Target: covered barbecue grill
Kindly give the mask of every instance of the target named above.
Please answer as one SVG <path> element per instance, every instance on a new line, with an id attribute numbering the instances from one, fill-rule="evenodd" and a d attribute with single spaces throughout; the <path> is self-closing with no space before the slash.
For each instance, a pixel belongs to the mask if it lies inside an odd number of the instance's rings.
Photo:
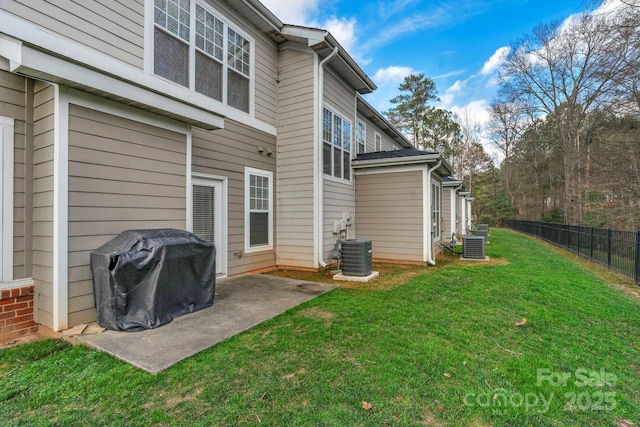
<path id="1" fill-rule="evenodd" d="M 215 246 L 186 231 L 173 229 L 126 230 L 90 254 L 90 263 L 99 325 L 110 330 L 135 331 L 155 328 L 171 321 L 176 317 L 208 307 L 213 304 L 216 271 L 215 264 Z"/>

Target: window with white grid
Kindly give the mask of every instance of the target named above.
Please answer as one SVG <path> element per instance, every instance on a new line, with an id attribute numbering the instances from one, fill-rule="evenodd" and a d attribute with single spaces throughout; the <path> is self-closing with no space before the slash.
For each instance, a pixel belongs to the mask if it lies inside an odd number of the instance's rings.
<path id="1" fill-rule="evenodd" d="M 240 110 L 249 113 L 253 74 L 252 40 L 227 23 L 224 18 L 204 3 L 187 0 L 154 0 L 153 73 L 164 78 Z"/>
<path id="2" fill-rule="evenodd" d="M 343 179 L 350 180 L 351 166 L 351 123 L 328 108 L 324 107 L 323 112 L 323 170 L 324 174 Z"/>
<path id="3" fill-rule="evenodd" d="M 273 174 L 272 172 L 245 167 L 245 251 L 249 252 L 254 251 L 271 249 L 273 245 Z"/>

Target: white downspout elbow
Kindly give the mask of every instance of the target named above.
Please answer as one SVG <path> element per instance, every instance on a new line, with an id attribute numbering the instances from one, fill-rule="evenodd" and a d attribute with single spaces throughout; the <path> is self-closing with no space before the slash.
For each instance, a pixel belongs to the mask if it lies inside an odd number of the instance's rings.
<path id="1" fill-rule="evenodd" d="M 439 160 L 438 163 L 427 171 L 427 203 L 430 208 L 427 217 L 427 234 L 429 237 L 427 248 L 427 261 L 431 266 L 436 264 L 435 260 L 433 256 L 433 231 L 432 216 L 431 211 L 433 208 L 431 205 L 432 192 L 431 177 L 432 172 L 441 166 L 443 160 Z"/>
<path id="2" fill-rule="evenodd" d="M 318 220 L 316 224 L 318 236 L 318 246 L 317 248 L 319 265 L 324 269 L 327 265 L 324 261 L 324 242 L 323 235 L 324 231 L 323 226 L 324 222 L 323 197 L 323 189 L 324 185 L 323 172 L 323 159 L 322 122 L 324 103 L 324 65 L 328 62 L 340 51 L 337 45 L 330 54 L 319 63 L 318 78 L 318 117 L 316 117 L 317 122 L 316 135 L 317 144 L 316 151 L 317 164 L 316 168 L 318 176 L 318 186 L 316 189 L 318 216 Z"/>

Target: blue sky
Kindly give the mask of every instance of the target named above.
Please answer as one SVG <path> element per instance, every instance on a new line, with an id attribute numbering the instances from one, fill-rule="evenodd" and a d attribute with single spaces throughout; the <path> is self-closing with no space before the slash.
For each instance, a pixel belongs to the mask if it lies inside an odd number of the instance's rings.
<path id="1" fill-rule="evenodd" d="M 387 101 L 397 94 L 397 85 L 410 73 L 423 73 L 435 81 L 441 101 L 438 105 L 481 124 L 487 120 L 486 110 L 496 90 L 494 76 L 502 54 L 506 53 L 513 41 L 530 32 L 536 25 L 564 19 L 584 9 L 584 2 L 580 0 L 463 0 L 448 1 L 425 0 L 260 0 L 284 23 L 310 26 L 329 30 L 374 81 L 379 89 L 365 98 L 378 110 L 384 111 L 392 105 Z"/>

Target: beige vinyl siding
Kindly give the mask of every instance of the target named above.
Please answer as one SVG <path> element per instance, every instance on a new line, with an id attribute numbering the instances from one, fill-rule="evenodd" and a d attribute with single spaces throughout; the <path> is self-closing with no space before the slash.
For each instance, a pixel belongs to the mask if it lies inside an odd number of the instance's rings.
<path id="1" fill-rule="evenodd" d="M 324 178 L 323 215 L 323 250 L 325 262 L 331 262 L 331 252 L 338 236 L 333 233 L 333 224 L 335 220 L 341 219 L 343 212 L 352 214 L 354 218 L 354 225 L 349 228 L 350 238 L 355 237 L 358 218 L 355 214 L 355 189 L 352 181 Z M 329 68 L 324 75 L 324 100 L 333 110 L 351 123 L 351 155 L 354 156 L 356 148 L 354 142 L 356 101 L 355 90 L 347 85 Z"/>
<path id="2" fill-rule="evenodd" d="M 352 215 L 352 226 L 348 227 L 349 238 L 368 238 L 367 236 L 361 235 L 356 232 L 358 225 L 358 218 L 355 214 L 356 210 L 355 201 L 355 189 L 353 185 L 337 182 L 330 180 L 325 180 L 324 189 L 324 201 L 323 208 L 324 212 L 323 219 L 323 248 L 324 260 L 328 263 L 332 262 L 332 251 L 339 236 L 333 233 L 333 227 L 334 221 L 339 220 L 343 217 L 343 213 Z"/>
<path id="3" fill-rule="evenodd" d="M 380 260 L 395 260 L 423 262 L 423 198 L 422 171 L 410 171 L 370 174 L 361 174 L 356 176 L 356 218 L 358 230 L 358 238 L 372 240 L 373 258 Z"/>
<path id="4" fill-rule="evenodd" d="M 53 147 L 54 141 L 54 86 L 44 82 L 37 81 L 34 86 L 34 115 L 33 191 L 33 277 L 36 291 L 37 311 L 37 322 L 53 329 L 53 191 L 54 153 Z"/>
<path id="5" fill-rule="evenodd" d="M 126 229 L 173 228 L 184 229 L 186 225 L 186 135 L 70 104 L 69 115 L 69 241 L 68 291 L 69 295 L 69 326 L 92 321 L 96 319 L 92 280 L 89 264 L 89 253 Z"/>
<path id="6" fill-rule="evenodd" d="M 27 256 L 24 249 L 31 244 L 31 209 L 27 213 L 25 209 L 31 202 L 30 183 L 26 181 L 27 171 L 27 150 L 26 139 L 27 127 L 26 122 L 27 112 L 26 97 L 27 79 L 4 71 L 0 71 L 0 116 L 14 119 L 14 204 L 13 213 L 14 219 L 13 246 L 13 279 L 19 279 L 32 276 L 30 263 L 31 255 Z"/>
<path id="7" fill-rule="evenodd" d="M 276 126 L 277 108 L 277 98 L 276 94 L 277 90 L 277 60 L 278 56 L 277 47 L 274 43 L 257 36 L 256 38 L 255 57 L 255 118 Z"/>
<path id="8" fill-rule="evenodd" d="M 455 224 L 451 224 L 451 216 L 452 210 L 451 195 L 453 191 L 450 187 L 442 187 L 442 223 L 441 240 L 444 242 L 450 242 L 452 234 L 455 230 L 454 231 Z"/>
<path id="9" fill-rule="evenodd" d="M 57 34 L 139 68 L 143 69 L 144 59 L 144 0 L 102 0 L 84 1 L 62 0 L 7 0 L 0 3 L 2 9 Z"/>
<path id="10" fill-rule="evenodd" d="M 276 185 L 277 213 L 277 229 L 278 265 L 314 268 L 314 237 L 313 208 L 314 204 L 313 181 L 314 95 L 314 57 L 309 53 L 292 50 L 279 51 L 278 124 L 279 129 Z"/>
<path id="11" fill-rule="evenodd" d="M 228 226 L 227 230 L 228 276 L 275 266 L 275 250 L 262 251 L 244 255 L 244 193 L 245 189 L 244 176 L 244 166 L 275 172 L 276 156 L 276 142 L 274 137 L 254 130 L 244 125 L 226 119 L 224 130 L 210 131 L 194 128 L 192 134 L 192 172 L 228 177 L 228 204 L 227 209 Z M 258 153 L 258 146 L 275 153 L 271 156 Z M 274 213 L 277 208 L 277 203 L 274 199 Z"/>

